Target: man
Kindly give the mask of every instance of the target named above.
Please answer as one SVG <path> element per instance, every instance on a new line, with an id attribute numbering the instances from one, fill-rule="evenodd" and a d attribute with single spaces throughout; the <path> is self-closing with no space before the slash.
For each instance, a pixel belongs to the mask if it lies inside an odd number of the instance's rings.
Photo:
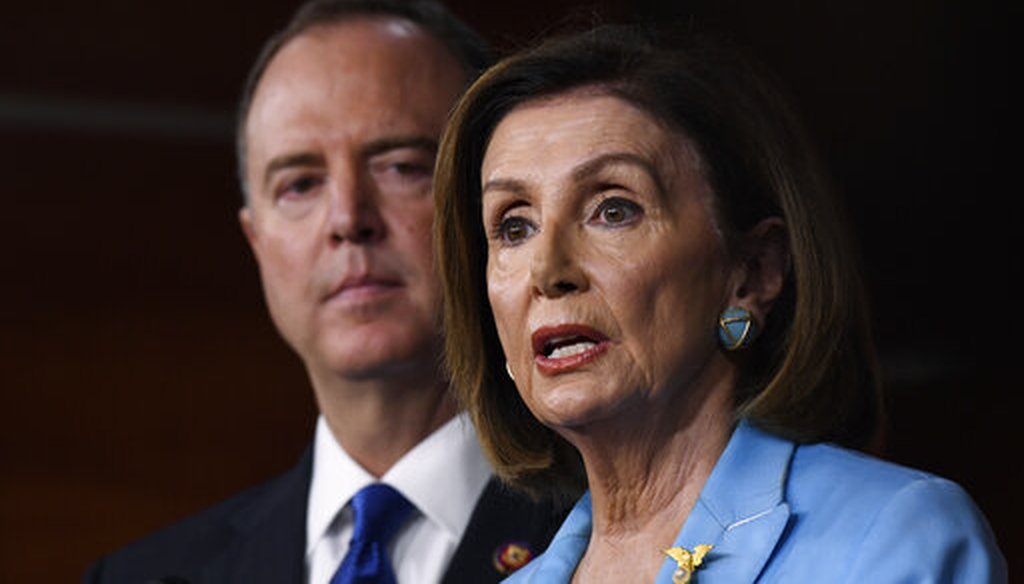
<path id="1" fill-rule="evenodd" d="M 382 484 L 402 511 L 382 545 L 386 558 L 375 567 L 403 582 L 494 582 L 543 548 L 562 518 L 548 505 L 535 504 L 504 491 L 492 476 L 465 415 L 458 415 L 438 367 L 440 291 L 432 269 L 432 170 L 436 146 L 450 108 L 487 58 L 475 36 L 439 6 L 428 2 L 401 3 L 389 0 L 317 0 L 299 10 L 290 25 L 266 46 L 249 79 L 240 110 L 239 155 L 245 202 L 239 218 L 258 263 L 269 310 L 279 331 L 305 363 L 321 414 L 312 449 L 290 473 L 100 560 L 85 577 L 91 582 L 178 581 L 220 583 L 355 582 L 342 574 L 364 559 L 360 533 L 374 503 L 360 503 L 364 486 Z M 384 582 L 391 576 L 379 575 L 363 581 Z"/>

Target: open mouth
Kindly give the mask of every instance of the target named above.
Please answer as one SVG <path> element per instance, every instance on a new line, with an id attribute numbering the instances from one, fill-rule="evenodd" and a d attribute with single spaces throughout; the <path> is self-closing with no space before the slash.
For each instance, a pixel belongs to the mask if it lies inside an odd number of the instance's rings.
<path id="1" fill-rule="evenodd" d="M 546 358 L 557 359 L 577 355 L 582 353 L 593 347 L 597 346 L 597 342 L 591 339 L 583 337 L 574 337 L 567 339 L 559 339 L 545 343 L 542 353 Z"/>
<path id="2" fill-rule="evenodd" d="M 535 361 L 543 373 L 557 373 L 574 369 L 592 360 L 602 353 L 609 345 L 607 337 L 595 329 L 584 325 L 572 324 L 552 327 L 541 327 L 534 332 L 532 337 Z"/>

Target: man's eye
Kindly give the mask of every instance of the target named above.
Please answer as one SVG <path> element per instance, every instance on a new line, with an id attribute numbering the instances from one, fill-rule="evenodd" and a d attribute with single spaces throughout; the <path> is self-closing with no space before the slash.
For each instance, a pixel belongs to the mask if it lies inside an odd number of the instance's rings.
<path id="1" fill-rule="evenodd" d="M 424 184 L 433 178 L 433 158 L 428 156 L 408 155 L 400 155 L 396 153 L 376 157 L 370 161 L 369 168 L 375 181 L 384 189 L 415 187 L 418 193 Z"/>
<path id="2" fill-rule="evenodd" d="M 499 225 L 497 232 L 498 236 L 504 243 L 514 245 L 523 241 L 533 233 L 535 229 L 533 225 L 523 217 L 513 216 L 503 219 Z"/>
<path id="3" fill-rule="evenodd" d="M 320 185 L 322 181 L 320 178 L 312 176 L 303 176 L 285 183 L 281 193 L 284 197 L 300 197 L 308 193 Z"/>
<path id="4" fill-rule="evenodd" d="M 601 223 L 614 226 L 631 224 L 637 220 L 643 213 L 643 209 L 635 203 L 626 199 L 618 197 L 611 197 L 601 202 L 595 212 L 594 217 L 595 221 Z"/>
<path id="5" fill-rule="evenodd" d="M 397 163 L 391 166 L 396 173 L 404 177 L 415 178 L 424 177 L 428 177 L 432 175 L 433 170 L 432 166 L 414 163 Z"/>

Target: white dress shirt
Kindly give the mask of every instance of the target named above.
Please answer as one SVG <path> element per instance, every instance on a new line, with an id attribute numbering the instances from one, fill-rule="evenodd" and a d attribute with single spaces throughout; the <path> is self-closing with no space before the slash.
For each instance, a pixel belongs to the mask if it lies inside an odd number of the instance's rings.
<path id="1" fill-rule="evenodd" d="M 474 428 L 466 415 L 460 414 L 438 429 L 401 458 L 380 480 L 396 489 L 416 507 L 388 547 L 398 584 L 428 584 L 440 581 L 467 526 L 476 503 L 493 472 L 479 448 Z M 349 456 L 335 438 L 322 415 L 317 422 L 314 446 L 312 475 L 307 512 L 306 584 L 327 584 L 347 552 L 353 529 L 353 517 L 349 501 L 356 492 L 377 480 Z"/>

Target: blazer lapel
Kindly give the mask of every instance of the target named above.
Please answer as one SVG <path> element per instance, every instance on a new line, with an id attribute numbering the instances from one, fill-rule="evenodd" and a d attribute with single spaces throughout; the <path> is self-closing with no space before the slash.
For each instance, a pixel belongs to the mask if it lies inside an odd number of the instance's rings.
<path id="1" fill-rule="evenodd" d="M 751 518 L 747 521 L 723 530 L 712 551 L 705 557 L 704 564 L 699 568 L 697 581 L 703 584 L 726 583 L 734 584 L 755 582 L 774 549 L 789 520 L 789 506 L 782 503 L 777 506 Z"/>
<path id="2" fill-rule="evenodd" d="M 741 422 L 715 467 L 674 545 L 691 549 L 700 544 L 710 544 L 714 546 L 696 573 L 695 581 L 701 584 L 739 584 L 755 582 L 782 535 L 789 520 L 789 508 L 784 499 L 786 477 L 794 449 L 793 443 L 760 431 L 745 422 Z M 671 577 L 676 568 L 675 562 L 668 559 L 659 574 L 657 584 L 672 584 Z"/>
<path id="3" fill-rule="evenodd" d="M 270 485 L 236 513 L 232 525 L 236 533 L 233 541 L 223 552 L 211 559 L 203 569 L 197 583 L 291 584 L 300 584 L 304 581 L 305 521 L 308 494 L 312 465 L 311 449 L 307 449 L 297 466 L 275 483 Z"/>

